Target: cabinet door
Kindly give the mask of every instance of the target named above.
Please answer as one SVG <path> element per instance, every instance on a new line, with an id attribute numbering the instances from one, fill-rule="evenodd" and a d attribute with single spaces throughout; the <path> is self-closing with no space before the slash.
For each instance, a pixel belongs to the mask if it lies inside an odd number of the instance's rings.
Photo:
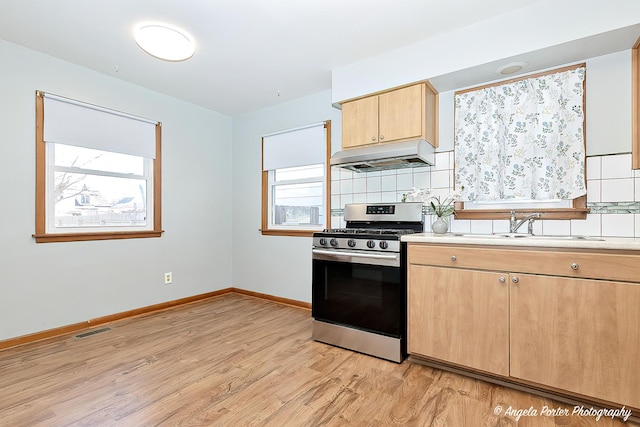
<path id="1" fill-rule="evenodd" d="M 408 353 L 417 354 L 505 376 L 509 375 L 509 342 L 508 318 L 509 294 L 508 275 L 499 273 L 425 266 L 419 265 L 409 265 L 408 299 Z"/>
<path id="2" fill-rule="evenodd" d="M 349 102 L 342 104 L 342 148 L 348 148 L 378 143 L 378 96 L 373 96 Z"/>
<path id="3" fill-rule="evenodd" d="M 379 138 L 381 143 L 386 142 L 392 142 L 404 139 L 417 138 L 423 137 L 424 130 L 425 116 L 424 83 L 385 93 L 379 95 Z"/>
<path id="4" fill-rule="evenodd" d="M 510 322 L 510 371 L 512 376 L 518 378 L 629 406 L 640 408 L 640 285 L 631 283 L 526 275 L 512 275 L 518 279 L 518 283 L 511 283 Z"/>

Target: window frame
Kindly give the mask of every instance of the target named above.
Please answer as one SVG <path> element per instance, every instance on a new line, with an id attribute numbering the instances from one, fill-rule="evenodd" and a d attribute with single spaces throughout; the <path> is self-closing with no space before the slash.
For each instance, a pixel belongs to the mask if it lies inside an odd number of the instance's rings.
<path id="1" fill-rule="evenodd" d="M 587 206 L 587 197 L 584 195 L 572 200 L 572 208 L 528 208 L 526 207 L 514 209 L 518 217 L 524 216 L 530 213 L 541 213 L 541 219 L 553 219 L 557 220 L 578 219 L 585 219 L 590 210 Z M 583 112 L 584 116 L 583 135 L 583 142 L 586 148 L 586 63 L 581 63 L 532 74 L 456 91 L 453 96 L 464 93 L 483 89 L 489 87 L 498 86 L 532 78 L 559 73 L 583 67 L 585 68 L 585 78 L 583 82 Z M 464 209 L 464 202 L 458 201 L 454 203 L 454 214 L 456 219 L 497 220 L 506 219 L 510 219 L 510 215 L 511 209 Z M 585 160 L 585 187 L 586 185 L 586 158 Z M 455 179 L 455 164 L 453 170 Z"/>
<path id="2" fill-rule="evenodd" d="M 263 235 L 301 237 L 311 237 L 313 233 L 322 229 L 322 227 L 328 228 L 331 220 L 331 209 L 330 205 L 331 195 L 331 170 L 330 166 L 331 146 L 331 120 L 324 121 L 325 137 L 324 182 L 325 198 L 324 202 L 325 214 L 325 224 L 320 226 L 321 228 L 316 229 L 302 228 L 269 228 L 269 192 L 270 188 L 269 175 L 269 171 L 262 170 L 261 176 L 262 178 L 262 213 L 260 233 Z M 264 163 L 264 136 L 261 141 L 262 153 L 262 163 Z"/>
<path id="3" fill-rule="evenodd" d="M 57 233 L 47 233 L 48 214 L 47 195 L 47 150 L 44 138 L 44 92 L 36 91 L 36 174 L 35 233 L 31 236 L 39 243 L 124 239 L 139 238 L 161 237 L 162 233 L 161 193 L 161 152 L 161 122 L 155 124 L 155 140 L 156 158 L 152 159 L 153 165 L 152 189 L 153 197 L 152 207 L 153 211 L 153 222 L 152 229 L 119 231 L 101 231 Z"/>
<path id="4" fill-rule="evenodd" d="M 632 56 L 631 60 L 632 64 L 632 169 L 640 169 L 640 51 L 640 38 L 638 38 L 631 51 Z"/>

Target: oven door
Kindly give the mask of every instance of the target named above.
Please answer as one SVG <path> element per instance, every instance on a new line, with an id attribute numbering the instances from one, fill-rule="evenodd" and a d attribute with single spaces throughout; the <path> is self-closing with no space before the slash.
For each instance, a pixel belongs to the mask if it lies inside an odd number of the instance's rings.
<path id="1" fill-rule="evenodd" d="M 355 251 L 335 251 L 314 249 L 313 256 L 312 300 L 312 314 L 315 320 L 327 322 L 394 337 L 403 337 L 405 328 L 406 286 L 404 270 L 400 264 L 401 253 L 369 254 L 360 253 L 354 256 Z"/>

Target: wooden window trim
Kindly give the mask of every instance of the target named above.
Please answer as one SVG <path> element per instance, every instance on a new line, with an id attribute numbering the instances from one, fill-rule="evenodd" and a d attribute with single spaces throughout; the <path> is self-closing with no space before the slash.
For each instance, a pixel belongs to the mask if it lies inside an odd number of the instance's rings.
<path id="1" fill-rule="evenodd" d="M 590 210 L 587 206 L 587 199 L 585 194 L 572 200 L 572 208 L 545 208 L 541 209 L 531 208 L 514 209 L 518 217 L 522 217 L 530 213 L 541 213 L 541 219 L 565 220 L 572 219 L 585 219 Z M 559 73 L 583 67 L 585 68 L 585 78 L 583 82 L 583 111 L 584 115 L 583 136 L 583 140 L 586 153 L 586 62 L 543 72 L 528 75 L 493 83 L 466 89 L 454 92 L 454 96 L 464 93 L 480 90 L 485 88 L 498 86 L 532 78 Z M 454 206 L 454 215 L 456 219 L 492 220 L 509 219 L 511 210 L 509 209 L 481 209 L 465 210 L 464 206 L 464 202 L 456 202 Z M 585 185 L 586 183 L 586 158 L 585 160 Z"/>
<path id="2" fill-rule="evenodd" d="M 260 231 L 262 235 L 277 236 L 304 237 L 311 237 L 316 230 L 296 229 L 272 229 L 268 228 L 268 193 L 269 189 L 268 178 L 268 171 L 262 170 L 262 210 L 261 227 Z M 327 119 L 324 123 L 324 127 L 326 131 L 325 170 L 326 193 L 325 196 L 325 225 L 328 229 L 331 219 L 331 208 L 330 204 L 331 196 L 331 169 L 330 165 L 331 149 L 331 121 Z M 264 164 L 264 138 L 262 138 L 262 164 Z"/>
<path id="3" fill-rule="evenodd" d="M 152 230 L 109 232 L 69 233 L 46 233 L 46 147 L 43 136 L 44 124 L 44 98 L 42 92 L 36 91 L 36 201 L 35 232 L 32 237 L 39 243 L 104 240 L 139 238 L 161 237 L 163 232 L 162 228 L 161 197 L 162 193 L 161 188 L 162 178 L 161 158 L 162 154 L 161 145 L 161 123 L 157 123 L 155 127 L 156 145 L 156 157 L 153 161 L 154 222 Z"/>
<path id="4" fill-rule="evenodd" d="M 545 208 L 539 209 L 533 208 L 515 209 L 518 218 L 531 213 L 541 213 L 541 219 L 554 219 L 558 220 L 577 219 L 586 219 L 586 215 L 590 212 L 586 205 L 586 195 L 573 199 L 573 208 Z M 454 213 L 456 219 L 466 219 L 489 220 L 510 219 L 510 210 L 506 209 L 482 209 L 464 210 L 464 202 L 456 202 Z"/>
<path id="5" fill-rule="evenodd" d="M 632 55 L 632 169 L 640 169 L 640 55 L 639 51 L 640 47 L 640 37 L 636 42 L 631 51 Z"/>

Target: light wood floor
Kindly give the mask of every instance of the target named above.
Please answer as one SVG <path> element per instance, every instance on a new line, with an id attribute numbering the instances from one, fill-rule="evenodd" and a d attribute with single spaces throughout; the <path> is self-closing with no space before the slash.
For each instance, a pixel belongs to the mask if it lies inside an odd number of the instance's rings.
<path id="1" fill-rule="evenodd" d="M 282 426 L 385 426 L 400 425 L 433 426 L 614 426 L 626 424 L 602 418 L 598 423 L 593 417 L 525 417 L 505 416 L 504 411 L 510 406 L 514 409 L 562 408 L 560 403 L 408 362 L 396 364 L 312 341 L 310 311 L 236 294 L 221 297 L 110 324 L 112 330 L 80 339 L 69 336 L 0 351 L 0 426 L 178 426 L 234 426 L 257 425 Z M 498 416 L 493 412 L 499 404 L 503 409 Z"/>

